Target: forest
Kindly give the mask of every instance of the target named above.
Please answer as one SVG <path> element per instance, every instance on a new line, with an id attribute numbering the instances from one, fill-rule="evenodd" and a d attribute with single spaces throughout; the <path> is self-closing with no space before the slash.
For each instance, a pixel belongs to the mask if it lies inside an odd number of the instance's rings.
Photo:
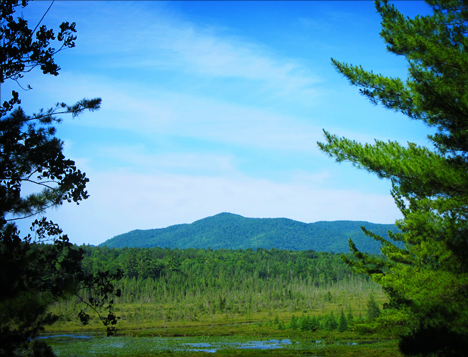
<path id="1" fill-rule="evenodd" d="M 116 298 L 115 310 L 121 319 L 118 326 L 128 326 L 134 323 L 145 323 L 152 326 L 162 327 L 171 322 L 213 321 L 219 319 L 251 321 L 270 323 L 281 316 L 286 324 L 294 313 L 296 317 L 304 315 L 316 317 L 332 313 L 337 322 L 342 310 L 349 316 L 355 316 L 356 321 L 365 320 L 368 309 L 366 303 L 373 293 L 379 302 L 383 301 L 382 289 L 367 277 L 354 274 L 341 258 L 341 254 L 310 251 L 291 251 L 274 249 L 218 250 L 192 248 L 183 250 L 164 248 L 116 248 L 83 246 L 85 253 L 83 267 L 87 273 L 96 274 L 100 271 L 121 269 L 124 277 L 115 285 L 122 290 L 122 295 Z M 79 298 L 57 303 L 52 310 L 60 315 L 60 323 L 66 326 L 68 321 L 72 326 L 76 323 L 74 317 L 79 311 Z M 338 323 L 325 326 L 325 319 L 322 328 L 338 329 Z M 99 325 L 99 319 L 95 315 L 94 324 Z"/>

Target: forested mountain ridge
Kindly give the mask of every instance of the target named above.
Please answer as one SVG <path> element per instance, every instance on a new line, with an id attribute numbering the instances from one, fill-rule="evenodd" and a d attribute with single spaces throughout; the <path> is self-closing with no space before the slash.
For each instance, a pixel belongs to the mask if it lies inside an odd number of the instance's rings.
<path id="1" fill-rule="evenodd" d="M 228 213 L 220 213 L 220 214 L 202 219 L 189 224 L 175 225 L 160 229 L 136 230 L 116 236 L 99 245 L 101 247 L 117 248 L 130 247 L 150 248 L 154 247 L 187 249 L 192 248 L 233 249 L 263 248 L 268 249 L 272 248 L 288 250 L 309 250 L 335 252 L 349 252 L 348 241 L 351 237 L 360 250 L 371 253 L 379 253 L 380 245 L 371 238 L 364 235 L 360 227 L 364 226 L 369 230 L 387 239 L 389 230 L 396 233 L 397 229 L 393 224 L 377 224 L 360 221 L 342 221 L 305 223 L 283 218 L 247 218 L 239 215 Z"/>

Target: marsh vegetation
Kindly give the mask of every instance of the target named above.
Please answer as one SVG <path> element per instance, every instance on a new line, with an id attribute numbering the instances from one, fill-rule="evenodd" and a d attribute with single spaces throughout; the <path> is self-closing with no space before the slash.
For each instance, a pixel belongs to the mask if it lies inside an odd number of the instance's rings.
<path id="1" fill-rule="evenodd" d="M 124 269 L 124 278 L 115 284 L 123 290 L 122 296 L 116 299 L 115 312 L 119 317 L 117 337 L 104 338 L 99 318 L 96 314 L 85 327 L 74 318 L 78 310 L 77 300 L 69 299 L 55 304 L 51 310 L 60 316 L 60 320 L 46 330 L 59 335 L 71 333 L 95 333 L 91 339 L 81 339 L 62 337 L 47 340 L 59 356 L 71 355 L 84 356 L 92 349 L 95 356 L 143 356 L 155 354 L 176 354 L 186 355 L 210 353 L 225 353 L 234 350 L 241 355 L 262 355 L 267 350 L 275 355 L 296 355 L 311 351 L 317 356 L 326 353 L 365 353 L 381 348 L 389 356 L 397 356 L 397 347 L 390 335 L 370 331 L 365 335 L 353 332 L 368 326 L 379 313 L 385 298 L 379 286 L 365 277 L 352 273 L 337 254 L 309 251 L 255 250 L 153 249 L 116 249 L 87 247 L 83 264 L 91 273 L 93 269 Z M 148 270 L 153 266 L 159 269 Z"/>

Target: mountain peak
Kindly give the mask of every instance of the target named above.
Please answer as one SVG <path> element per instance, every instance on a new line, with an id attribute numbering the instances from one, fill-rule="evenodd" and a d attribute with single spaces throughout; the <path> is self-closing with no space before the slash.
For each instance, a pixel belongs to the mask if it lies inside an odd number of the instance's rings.
<path id="1" fill-rule="evenodd" d="M 387 231 L 397 232 L 397 228 L 390 224 L 376 224 L 364 222 L 346 221 L 307 223 L 300 222 L 284 218 L 246 218 L 240 215 L 227 212 L 224 212 L 198 220 L 190 224 L 176 225 L 161 229 L 135 230 L 112 238 L 99 245 L 116 248 L 131 247 L 149 248 L 153 247 L 186 249 L 191 248 L 231 249 L 263 248 L 268 249 L 331 251 L 336 252 L 349 252 L 348 241 L 351 238 L 360 250 L 370 253 L 379 253 L 380 244 L 365 235 L 360 228 L 362 225 L 377 234 L 389 240 Z"/>

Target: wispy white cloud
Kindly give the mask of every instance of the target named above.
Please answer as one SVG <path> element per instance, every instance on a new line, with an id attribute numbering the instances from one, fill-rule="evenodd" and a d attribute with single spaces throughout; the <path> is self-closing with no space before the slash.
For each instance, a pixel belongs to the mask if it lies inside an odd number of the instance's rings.
<path id="1" fill-rule="evenodd" d="M 323 138 L 321 127 L 314 124 L 315 120 L 306 121 L 291 115 L 278 114 L 269 110 L 211 98 L 169 92 L 159 88 L 151 88 L 146 85 L 124 81 L 115 81 L 102 76 L 91 76 L 75 75 L 65 71 L 50 85 L 44 86 L 34 100 L 38 102 L 45 101 L 45 98 L 57 98 L 70 103 L 85 96 L 90 97 L 98 96 L 103 99 L 102 108 L 97 112 L 73 121 L 68 121 L 62 125 L 76 125 L 94 128 L 108 128 L 123 130 L 154 138 L 172 135 L 233 144 L 245 147 L 297 151 L 307 153 L 317 153 L 316 141 Z"/>
<path id="2" fill-rule="evenodd" d="M 106 145 L 98 150 L 103 157 L 112 162 L 117 162 L 122 167 L 131 168 L 133 172 L 156 173 L 181 172 L 193 174 L 206 174 L 228 176 L 233 177 L 239 175 L 234 161 L 236 160 L 234 155 L 218 154 L 214 153 L 184 152 L 172 152 L 154 153 L 148 152 L 148 148 L 142 145 L 138 145 L 134 146 L 130 145 L 114 146 Z"/>
<path id="3" fill-rule="evenodd" d="M 153 70 L 162 70 L 209 78 L 234 78 L 242 80 L 257 82 L 257 86 L 269 91 L 272 96 L 296 96 L 300 93 L 310 98 L 319 94 L 314 85 L 323 80 L 319 74 L 313 73 L 301 63 L 300 59 L 288 58 L 275 53 L 273 49 L 251 40 L 234 35 L 226 28 L 219 28 L 193 23 L 159 7 L 155 7 L 150 3 L 143 3 L 136 7 L 134 2 L 92 2 L 87 5 L 86 15 L 78 10 L 77 15 L 81 17 L 80 44 L 77 52 L 102 59 L 98 63 L 107 68 L 116 67 L 125 70 L 143 68 Z"/>

